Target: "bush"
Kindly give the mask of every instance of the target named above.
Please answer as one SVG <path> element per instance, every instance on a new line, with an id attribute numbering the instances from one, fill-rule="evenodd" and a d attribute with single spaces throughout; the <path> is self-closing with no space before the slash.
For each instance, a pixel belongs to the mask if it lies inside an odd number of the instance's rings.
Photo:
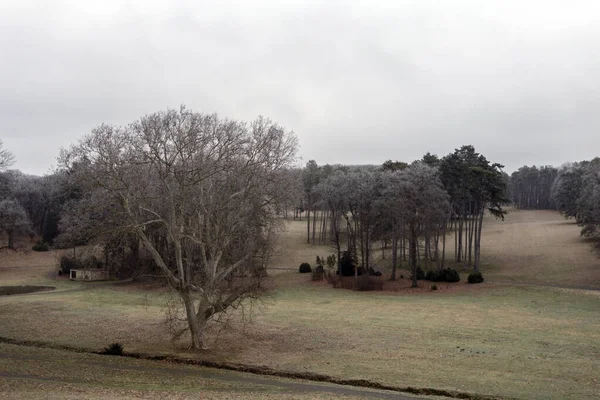
<path id="1" fill-rule="evenodd" d="M 119 343 L 112 343 L 112 344 L 104 348 L 100 353 L 100 354 L 107 355 L 111 355 L 122 356 L 123 354 L 123 345 Z"/>
<path id="2" fill-rule="evenodd" d="M 80 257 L 63 254 L 59 260 L 59 275 L 65 274 L 69 276 L 71 269 L 100 269 L 104 267 L 104 263 L 93 255 L 89 256 L 89 255 L 84 258 Z"/>
<path id="3" fill-rule="evenodd" d="M 451 268 L 447 268 L 442 271 L 444 271 L 445 281 L 448 282 L 459 282 L 460 280 L 460 276 L 456 270 Z"/>
<path id="4" fill-rule="evenodd" d="M 460 276 L 456 270 L 449 268 L 444 269 L 430 270 L 426 272 L 425 279 L 434 282 L 460 282 Z"/>
<path id="5" fill-rule="evenodd" d="M 475 283 L 480 283 L 484 281 L 484 279 L 481 273 L 482 272 L 476 271 L 474 272 L 473 272 L 468 275 L 468 283 L 474 284 Z"/>
<path id="6" fill-rule="evenodd" d="M 416 270 L 417 274 L 417 280 L 420 280 L 425 279 L 425 273 L 421 266 L 417 266 Z M 413 278 L 412 273 L 411 271 L 411 279 Z"/>
<path id="7" fill-rule="evenodd" d="M 312 269 L 309 263 L 303 262 L 299 267 L 299 273 L 311 273 L 312 271 Z"/>
<path id="8" fill-rule="evenodd" d="M 42 252 L 49 251 L 49 245 L 43 241 L 38 241 L 32 248 L 32 250 Z"/>
<path id="9" fill-rule="evenodd" d="M 355 265 L 354 260 L 350 252 L 348 251 L 344 251 L 339 261 L 340 268 L 342 277 L 343 276 L 354 276 L 355 274 Z"/>
<path id="10" fill-rule="evenodd" d="M 318 265 L 312 272 L 312 280 L 315 281 L 322 281 L 324 278 L 324 268 L 322 265 Z"/>
<path id="11" fill-rule="evenodd" d="M 383 290 L 383 280 L 372 276 L 364 275 L 357 278 L 355 285 L 353 285 L 353 290 L 364 291 L 368 291 Z"/>
<path id="12" fill-rule="evenodd" d="M 78 258 L 64 254 L 60 257 L 59 264 L 59 274 L 65 274 L 69 276 L 71 269 L 75 269 L 82 268 L 82 263 Z"/>
<path id="13" fill-rule="evenodd" d="M 441 281 L 440 278 L 441 277 L 440 270 L 429 270 L 426 272 L 425 279 L 427 280 L 435 282 L 439 282 Z"/>
<path id="14" fill-rule="evenodd" d="M 336 257 L 335 255 L 331 255 L 327 257 L 326 262 L 327 265 L 329 269 L 333 269 L 335 267 L 336 263 Z"/>

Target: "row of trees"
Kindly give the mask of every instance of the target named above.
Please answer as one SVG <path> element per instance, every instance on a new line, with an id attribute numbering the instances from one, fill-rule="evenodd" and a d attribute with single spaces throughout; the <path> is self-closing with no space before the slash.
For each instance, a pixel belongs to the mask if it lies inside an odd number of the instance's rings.
<path id="1" fill-rule="evenodd" d="M 556 209 L 556 203 L 553 194 L 553 186 L 558 174 L 558 169 L 550 166 L 535 167 L 523 166 L 511 174 L 509 182 L 509 191 L 512 204 L 516 207 L 522 209 Z"/>
<path id="2" fill-rule="evenodd" d="M 14 157 L 12 153 L 3 147 L 2 141 L 0 139 L 0 229 L 7 237 L 7 247 L 14 250 L 14 237 L 18 234 L 28 232 L 31 230 L 27 212 L 15 197 L 15 192 L 14 184 L 15 180 L 11 174 L 5 172 L 14 162 Z"/>
<path id="3" fill-rule="evenodd" d="M 392 279 L 396 279 L 396 270 L 400 260 L 406 260 L 413 269 L 413 285 L 416 285 L 416 269 L 422 262 L 435 263 L 441 268 L 445 267 L 447 233 L 454 232 L 454 261 L 478 270 L 480 266 L 480 248 L 483 217 L 486 210 L 497 217 L 503 218 L 502 204 L 506 202 L 506 178 L 501 171 L 502 165 L 491 163 L 471 146 L 464 146 L 441 159 L 428 153 L 420 160 L 411 164 L 389 161 L 380 166 L 319 166 L 313 161 L 309 161 L 303 171 L 303 192 L 299 202 L 306 211 L 307 229 L 307 242 L 312 243 L 330 244 L 336 249 L 338 261 L 346 251 L 366 270 L 371 269 L 375 243 L 381 243 L 382 249 L 390 245 L 393 270 Z"/>
<path id="4" fill-rule="evenodd" d="M 0 140 L 0 231 L 4 232 L 7 237 L 7 248 L 15 249 L 15 235 L 40 236 L 45 243 L 53 244 L 59 233 L 59 221 L 63 210 L 69 201 L 80 197 L 82 192 L 81 188 L 75 187 L 65 171 L 57 171 L 52 174 L 44 176 L 37 176 L 27 175 L 17 170 L 8 170 L 14 161 L 14 156 L 6 149 L 4 149 Z"/>
<path id="5" fill-rule="evenodd" d="M 558 174 L 553 186 L 553 197 L 556 203 L 557 209 L 567 218 L 574 218 L 582 229 L 581 234 L 586 237 L 600 237 L 600 157 L 593 160 L 566 164 L 559 169 Z"/>
<path id="6" fill-rule="evenodd" d="M 586 237 L 600 237 L 600 159 L 596 158 L 592 160 L 565 164 L 558 168 L 549 166 L 539 167 L 522 167 L 511 175 L 510 179 L 509 190 L 512 202 L 517 208 L 530 209 L 547 209 L 558 210 L 567 219 L 573 218 L 582 227 L 581 234 Z"/>

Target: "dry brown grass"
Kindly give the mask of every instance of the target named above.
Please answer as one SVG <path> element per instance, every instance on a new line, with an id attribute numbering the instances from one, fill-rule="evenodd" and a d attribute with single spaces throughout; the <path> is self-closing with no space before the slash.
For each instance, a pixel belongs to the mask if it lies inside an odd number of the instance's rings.
<path id="1" fill-rule="evenodd" d="M 580 228 L 571 220 L 565 220 L 555 211 L 533 211 L 511 210 L 504 222 L 490 218 L 486 222 L 482 245 L 485 261 L 490 264 L 491 269 L 486 276 L 508 280 L 552 284 L 593 286 L 600 288 L 600 260 L 589 241 L 581 238 L 579 234 Z"/>
<path id="2" fill-rule="evenodd" d="M 513 211 L 506 222 L 487 220 L 483 252 L 486 283 L 473 286 L 462 283 L 450 287 L 440 283 L 438 291 L 421 290 L 414 292 L 401 287 L 407 280 L 400 281 L 399 292 L 356 292 L 332 288 L 324 282 L 311 282 L 309 276 L 296 273 L 301 261 L 313 262 L 316 255 L 328 255 L 332 250 L 305 244 L 305 223 L 292 223 L 274 259 L 274 266 L 290 269 L 271 271 L 270 283 L 273 288 L 265 306 L 257 307 L 253 324 L 246 327 L 246 334 L 238 331 L 223 331 L 211 350 L 200 356 L 206 359 L 251 364 L 302 372 L 309 371 L 348 378 L 364 378 L 397 386 L 419 386 L 532 399 L 596 398 L 600 390 L 597 373 L 600 368 L 600 313 L 598 292 L 542 287 L 495 285 L 493 280 L 519 279 L 546 284 L 597 285 L 598 259 L 589 251 L 589 244 L 579 240 L 577 226 L 563 222 L 557 213 Z M 81 291 L 47 293 L 0 299 L 0 336 L 77 345 L 97 350 L 114 341 L 123 342 L 127 351 L 150 352 L 192 357 L 199 357 L 185 350 L 186 341 L 171 343 L 163 322 L 163 304 L 168 300 L 162 289 L 140 290 L 133 286 L 104 286 Z M 0 270 L 0 279 L 18 276 L 21 283 L 35 269 L 23 268 Z M 61 280 L 61 288 L 80 288 L 81 284 Z"/>
<path id="3" fill-rule="evenodd" d="M 223 399 L 332 399 L 345 398 L 368 399 L 379 391 L 347 388 L 325 384 L 305 384 L 285 379 L 257 377 L 250 375 L 191 366 L 117 357 L 108 357 L 46 349 L 0 344 L 0 399 L 46 399 L 50 398 L 71 399 Z"/>

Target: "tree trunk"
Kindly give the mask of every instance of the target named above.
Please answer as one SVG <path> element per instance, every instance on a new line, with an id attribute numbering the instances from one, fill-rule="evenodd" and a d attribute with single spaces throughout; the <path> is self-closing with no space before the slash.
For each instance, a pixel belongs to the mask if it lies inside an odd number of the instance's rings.
<path id="1" fill-rule="evenodd" d="M 392 226 L 392 256 L 391 254 L 392 260 L 392 270 L 391 281 L 396 280 L 397 262 L 397 248 L 398 244 L 397 235 L 397 228 L 395 222 Z"/>
<path id="2" fill-rule="evenodd" d="M 7 232 L 8 240 L 8 248 L 13 249 L 14 249 L 14 234 L 12 229 L 5 231 Z"/>
<path id="3" fill-rule="evenodd" d="M 473 240 L 475 225 L 476 216 L 471 214 L 470 219 L 469 227 L 468 248 L 468 266 L 472 265 L 472 256 Z"/>
<path id="4" fill-rule="evenodd" d="M 480 255 L 481 239 L 483 220 L 485 205 L 481 207 L 481 213 L 479 217 L 479 227 L 478 225 L 477 232 L 475 242 L 475 254 L 474 271 L 479 271 L 480 263 Z"/>
<path id="5" fill-rule="evenodd" d="M 412 287 L 414 288 L 418 287 L 417 280 L 417 248 L 418 238 L 415 227 L 411 227 L 410 250 L 410 255 L 412 267 Z"/>
<path id="6" fill-rule="evenodd" d="M 315 243 L 316 230 L 317 220 L 317 211 L 315 210 L 313 210 L 313 221 L 312 236 L 312 240 L 313 246 Z"/>
<path id="7" fill-rule="evenodd" d="M 458 229 L 458 250 L 456 256 L 456 262 L 461 262 L 463 257 L 462 256 L 462 237 L 463 233 L 464 215 L 464 211 L 465 207 L 463 202 L 462 211 L 463 211 L 459 218 Z"/>
<path id="8" fill-rule="evenodd" d="M 310 244 L 310 209 L 307 209 L 307 243 Z"/>
<path id="9" fill-rule="evenodd" d="M 202 321 L 202 327 L 199 323 L 199 319 L 204 317 L 202 316 L 198 316 L 196 313 L 194 302 L 189 292 L 185 292 L 181 291 L 180 294 L 183 300 L 185 306 L 188 325 L 189 327 L 191 339 L 191 349 L 197 350 L 206 349 L 206 343 L 204 343 L 204 333 L 205 321 Z"/>

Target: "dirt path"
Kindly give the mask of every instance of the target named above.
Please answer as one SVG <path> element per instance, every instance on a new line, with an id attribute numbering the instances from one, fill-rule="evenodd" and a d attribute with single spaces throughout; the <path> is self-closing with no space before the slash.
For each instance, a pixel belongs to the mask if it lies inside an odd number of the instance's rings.
<path id="1" fill-rule="evenodd" d="M 92 382 L 88 379 L 68 374 L 57 376 L 50 373 L 45 373 L 45 368 L 36 368 L 32 371 L 24 370 L 17 368 L 11 371 L 10 365 L 22 365 L 28 363 L 38 365 L 53 365 L 68 359 L 69 371 L 80 370 L 91 371 L 87 373 L 102 380 L 98 383 L 103 387 L 118 387 L 119 383 L 110 380 L 110 376 L 115 373 L 123 375 L 133 373 L 136 377 L 137 385 L 152 384 L 163 380 L 168 381 L 174 377 L 198 379 L 245 385 L 267 386 L 294 393 L 327 393 L 337 395 L 378 399 L 411 400 L 422 398 L 393 392 L 355 388 L 344 386 L 270 377 L 260 377 L 252 374 L 232 373 L 201 367 L 196 367 L 173 364 L 157 361 L 142 361 L 110 356 L 95 356 L 87 358 L 81 354 L 74 355 L 70 352 L 54 350 L 50 353 L 41 349 L 26 347 L 27 353 L 19 351 L 23 346 L 3 345 L 0 355 L 2 362 L 0 369 L 0 377 L 12 380 L 41 381 L 61 384 L 88 385 Z M 198 392 L 202 393 L 202 387 L 198 387 Z"/>

